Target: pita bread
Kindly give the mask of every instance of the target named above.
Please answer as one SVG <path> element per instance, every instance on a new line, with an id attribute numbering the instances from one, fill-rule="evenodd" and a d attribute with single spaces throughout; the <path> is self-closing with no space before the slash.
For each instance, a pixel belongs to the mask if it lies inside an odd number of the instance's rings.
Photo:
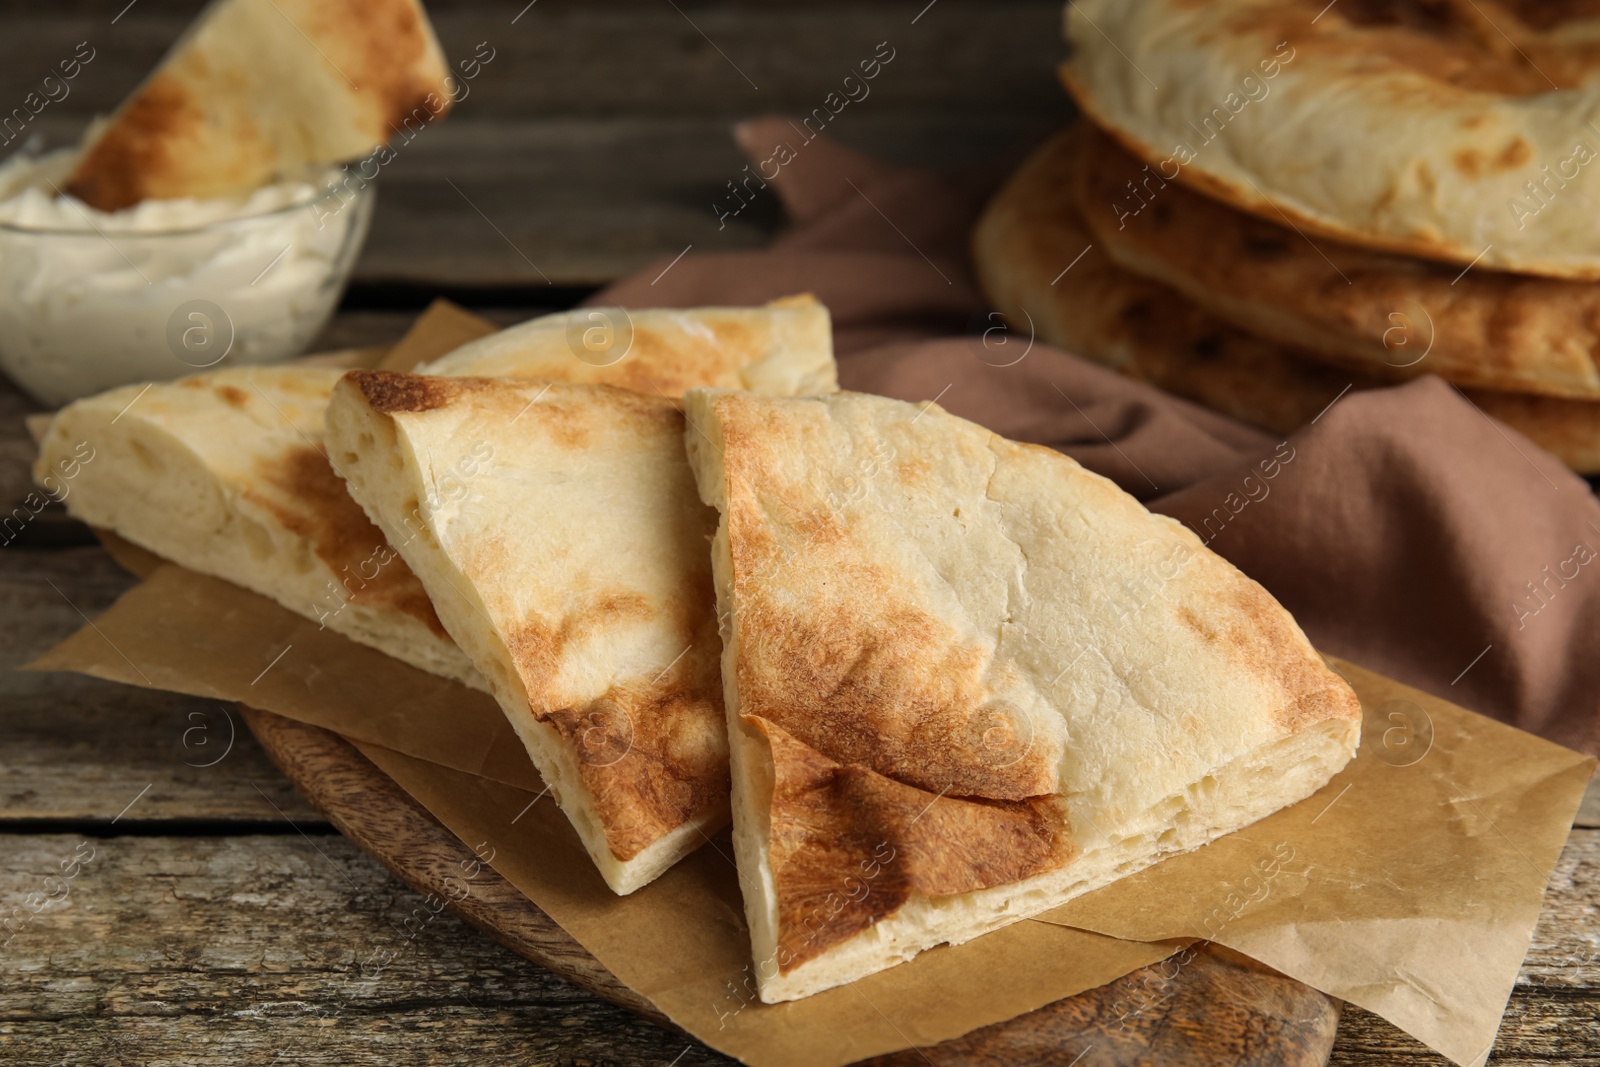
<path id="1" fill-rule="evenodd" d="M 1085 125 L 1077 189 L 1079 209 L 1099 244 L 1122 267 L 1170 285 L 1209 312 L 1259 336 L 1314 352 L 1341 366 L 1409 376 L 1432 373 L 1463 386 L 1589 399 L 1600 399 L 1600 284 L 1459 269 L 1318 240 L 1315 244 L 1285 226 L 1236 211 L 1174 183 L 1155 188 L 1147 209 L 1118 216 L 1113 206 L 1141 176 L 1142 165 L 1101 132 Z"/>
<path id="2" fill-rule="evenodd" d="M 1074 49 L 1062 77 L 1081 109 L 1167 180 L 1176 179 L 1234 207 L 1349 243 L 1466 266 L 1589 280 L 1600 278 L 1600 147 L 1600 10 L 1589 0 L 1557 4 L 1525 0 L 1418 0 L 1411 2 L 1296 0 L 1148 0 L 1077 0 L 1066 7 L 1066 34 Z"/>
<path id="3" fill-rule="evenodd" d="M 989 203 L 974 233 L 974 258 L 985 295 L 1019 329 L 1031 329 L 1044 341 L 1251 424 L 1284 434 L 1299 428 L 1318 415 L 1345 390 L 1388 386 L 1399 378 L 1335 368 L 1302 349 L 1260 339 L 1209 314 L 1171 288 L 1128 272 L 1113 262 L 1082 220 L 1071 191 L 1077 186 L 1078 138 L 1069 130 L 1056 136 L 1031 157 Z M 1581 473 L 1600 473 L 1600 403 L 1466 388 L 1465 395 L 1482 410 L 1525 434 Z M 1066 275 L 1060 272 L 1082 254 Z"/>
<path id="4" fill-rule="evenodd" d="M 97 456 L 72 481 L 64 505 L 77 519 L 118 534 L 166 559 L 251 589 L 342 634 L 428 671 L 486 689 L 488 684 L 450 639 L 418 580 L 344 488 L 322 449 L 326 400 L 348 365 L 312 367 L 305 361 L 297 365 L 224 369 L 171 382 L 120 388 L 75 402 L 56 415 L 42 442 L 35 475 L 41 480 L 85 442 Z M 795 297 L 761 308 L 631 312 L 636 346 L 625 357 L 597 368 L 573 356 L 565 331 L 544 324 L 568 322 L 568 314 L 543 317 L 472 344 L 435 363 L 438 373 L 468 375 L 481 368 L 501 376 L 600 379 L 637 387 L 669 386 L 675 396 L 687 385 L 749 376 L 762 386 L 834 386 L 828 311 L 809 297 Z M 677 364 L 693 344 L 716 337 L 719 370 Z"/>
<path id="5" fill-rule="evenodd" d="M 92 128 L 66 191 L 101 210 L 119 210 L 145 199 L 235 196 L 311 166 L 351 161 L 445 113 L 452 101 L 449 70 L 419 0 L 213 0 L 156 69 L 107 122 Z"/>
<path id="6" fill-rule="evenodd" d="M 647 883 L 700 844 L 727 820 L 728 772 L 718 673 L 718 644 L 707 545 L 716 516 L 700 504 L 684 454 L 682 413 L 673 400 L 609 387 L 352 371 L 336 388 L 327 413 L 328 446 L 351 491 L 429 589 L 444 625 L 478 666 L 611 889 L 624 895 Z"/>
<path id="7" fill-rule="evenodd" d="M 432 672 L 483 687 L 469 661 L 449 639 L 422 586 L 353 503 L 323 454 L 321 424 L 328 396 L 344 371 L 336 367 L 250 367 L 227 369 L 161 384 L 126 386 L 72 403 L 53 419 L 42 442 L 34 476 L 40 479 L 84 442 L 95 454 L 72 482 L 63 503 L 74 517 L 117 534 L 167 559 L 254 590 L 345 635 Z"/>
<path id="8" fill-rule="evenodd" d="M 1244 826 L 1319 789 L 1356 751 L 1359 703 L 1274 600 L 1174 520 L 1151 514 L 1111 483 L 1052 450 L 1008 441 L 939 409 L 855 393 L 797 400 L 697 389 L 685 395 L 688 451 L 702 497 L 722 514 L 713 546 L 733 780 L 734 842 L 763 1001 L 793 1000 L 889 967 L 939 943 L 961 943 Z"/>
<path id="9" fill-rule="evenodd" d="M 763 306 L 627 311 L 615 308 L 584 308 L 532 320 L 468 344 L 419 369 L 416 373 L 455 376 L 546 378 L 575 383 L 606 384 L 678 398 L 690 387 L 709 386 L 743 389 L 775 395 L 810 395 L 837 390 L 836 366 L 832 357 L 831 324 L 827 309 L 808 294 L 775 300 Z"/>

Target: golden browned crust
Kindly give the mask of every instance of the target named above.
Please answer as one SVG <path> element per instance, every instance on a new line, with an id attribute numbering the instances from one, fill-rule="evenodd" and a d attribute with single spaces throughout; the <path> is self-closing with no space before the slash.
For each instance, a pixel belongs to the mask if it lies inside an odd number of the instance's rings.
<path id="1" fill-rule="evenodd" d="M 459 400 L 466 394 L 492 388 L 491 379 L 468 377 L 440 377 L 410 374 L 387 370 L 355 369 L 344 376 L 358 388 L 373 410 L 386 415 L 423 412 L 442 407 Z"/>
<path id="2" fill-rule="evenodd" d="M 275 492 L 244 491 L 244 497 L 273 513 L 287 530 L 304 539 L 340 580 L 346 591 L 337 597 L 377 608 L 390 607 L 415 617 L 441 638 L 448 637 L 422 584 L 353 499 L 323 453 L 307 445 L 255 463 L 258 477 Z M 280 501 L 294 500 L 292 508 Z"/>
<path id="3" fill-rule="evenodd" d="M 1077 182 L 1078 207 L 1099 243 L 1122 267 L 1174 287 L 1209 312 L 1245 330 L 1316 353 L 1326 361 L 1394 378 L 1434 373 L 1463 386 L 1600 399 L 1600 284 L 1460 269 L 1318 239 L 1314 244 L 1287 226 L 1238 211 L 1157 176 L 1100 131 L 1086 125 Z M 1129 196 L 1129 181 L 1139 186 L 1140 197 Z M 1425 348 L 1429 355 L 1407 367 Z"/>
<path id="4" fill-rule="evenodd" d="M 686 348 L 658 331 L 645 327 L 635 327 L 631 349 L 607 380 L 611 384 L 641 392 L 677 397 L 688 389 L 710 382 L 738 384 L 740 371 L 750 360 L 750 353 L 759 350 L 749 327 L 739 322 L 723 319 L 706 323 L 716 341 Z"/>
<path id="5" fill-rule="evenodd" d="M 770 749 L 774 786 L 771 800 L 769 857 L 778 904 L 778 969 L 785 974 L 896 912 L 912 895 L 948 896 L 1015 882 L 1067 864 L 1074 852 L 1064 807 L 1052 797 L 1008 802 L 959 798 L 905 784 L 860 765 L 832 760 L 768 720 L 746 716 L 744 721 L 759 731 Z"/>
<path id="6" fill-rule="evenodd" d="M 1107 134 L 1126 152 L 1155 169 L 1170 157 L 1168 149 L 1154 145 L 1115 125 L 1097 105 L 1069 65 L 1063 64 L 1057 69 L 1060 81 L 1079 110 L 1098 128 Z M 1174 181 L 1209 198 L 1270 221 L 1282 219 L 1283 215 L 1263 196 L 1250 194 L 1196 166 L 1181 167 Z M 1393 238 L 1371 233 L 1362 234 L 1364 247 L 1403 256 L 1427 257 L 1446 263 L 1463 264 L 1460 255 L 1450 243 L 1435 238 L 1425 231 L 1412 231 L 1403 238 Z M 1330 240 L 1348 240 L 1352 235 L 1343 228 L 1297 212 L 1292 222 L 1305 234 Z"/>
<path id="7" fill-rule="evenodd" d="M 225 403 L 233 407 L 243 409 L 248 405 L 250 397 L 244 390 L 232 385 L 221 385 L 216 391 Z"/>
<path id="8" fill-rule="evenodd" d="M 1298 647 L 1300 633 L 1282 607 L 1255 582 L 1232 583 L 1221 594 L 1235 610 L 1210 623 L 1185 606 L 1179 609 L 1178 617 L 1212 644 L 1227 651 L 1230 658 L 1248 672 L 1273 677 L 1290 699 L 1273 711 L 1273 719 L 1289 731 L 1296 731 L 1325 720 L 1339 718 L 1359 721 L 1363 712 L 1354 690 L 1314 655 L 1295 656 L 1284 651 Z"/>
<path id="9" fill-rule="evenodd" d="M 113 124 L 89 148 L 76 165 L 64 191 L 100 211 L 114 211 L 129 207 L 152 195 L 152 177 L 166 168 L 170 146 L 204 136 L 205 116 L 181 82 L 167 73 L 157 73 L 126 103 Z"/>
<path id="10" fill-rule="evenodd" d="M 686 396 L 689 421 L 706 432 L 688 442 L 701 496 L 723 515 L 713 546 L 720 605 L 729 616 L 725 656 L 734 786 L 734 841 L 765 1001 L 793 999 L 1034 914 L 1160 857 L 1237 828 L 1308 795 L 1356 752 L 1361 707 L 1278 604 L 1180 524 L 1150 513 L 1109 482 L 1044 446 L 1018 444 L 933 407 L 848 392 L 813 398 L 766 398 L 743 392 L 701 390 Z M 1161 559 L 1171 564 L 1160 591 L 1135 608 L 1118 603 L 1127 580 Z M 1070 833 L 1073 823 L 1098 822 L 1104 847 Z"/>
<path id="11" fill-rule="evenodd" d="M 369 97 L 384 126 L 400 133 L 408 119 L 423 121 L 444 117 L 453 101 L 428 65 L 433 36 L 419 5 L 391 0 L 321 0 L 304 13 L 311 25 L 304 29 L 313 39 L 338 41 L 344 48 L 339 66 L 359 91 Z"/>
<path id="12" fill-rule="evenodd" d="M 1600 72 L 1600 41 L 1588 35 L 1559 33 L 1562 29 L 1600 18 L 1600 6 L 1589 0 L 1344 0 L 1329 6 L 1325 0 L 1282 0 L 1264 9 L 1244 11 L 1220 20 L 1225 33 L 1259 32 L 1275 40 L 1291 40 L 1323 57 L 1344 54 L 1407 68 L 1443 85 L 1506 96 L 1531 96 L 1592 83 Z M 1214 6 L 1214 0 L 1175 0 L 1176 6 Z"/>
<path id="13" fill-rule="evenodd" d="M 697 681 L 671 677 L 640 691 L 615 687 L 604 696 L 585 707 L 535 711 L 536 718 L 555 727 L 576 751 L 581 779 L 592 795 L 612 854 L 624 862 L 632 859 L 662 837 L 726 803 L 731 786 L 725 751 L 709 739 L 723 728 L 719 678 Z"/>
<path id="14" fill-rule="evenodd" d="M 389 415 L 430 410 L 445 406 L 463 393 L 467 379 L 427 377 L 382 370 L 352 370 L 344 377 L 355 384 L 374 411 Z"/>
<path id="15" fill-rule="evenodd" d="M 1399 375 L 1345 370 L 1326 363 L 1301 348 L 1261 339 L 1213 316 L 1165 285 L 1134 275 L 1112 262 L 1097 243 L 1057 285 L 1050 281 L 1094 240 L 1075 205 L 1077 154 L 1072 134 L 1058 134 L 1019 170 L 988 205 L 974 235 L 974 254 L 981 282 L 991 302 L 1020 327 L 1031 321 L 1041 339 L 1242 421 L 1284 434 L 1305 425 L 1348 387 L 1364 389 L 1391 385 Z M 1482 409 L 1533 439 L 1580 473 L 1600 473 L 1600 402 L 1467 388 L 1466 395 Z"/>
<path id="16" fill-rule="evenodd" d="M 559 800 L 575 817 L 590 853 L 618 863 L 661 863 L 661 842 L 683 837 L 682 853 L 702 843 L 692 830 L 726 809 L 730 786 L 711 555 L 707 546 L 714 516 L 697 501 L 683 453 L 684 417 L 677 401 L 605 385 L 357 371 L 344 375 L 329 406 L 329 434 L 355 497 L 370 509 L 436 594 L 448 627 L 484 673 Z M 436 469 L 473 479 L 470 495 L 434 490 Z M 401 442 L 427 460 L 417 469 L 396 462 Z M 421 514 L 413 510 L 423 493 L 431 500 Z"/>
<path id="17" fill-rule="evenodd" d="M 154 198 L 202 197 L 240 194 L 310 164 L 327 164 L 356 159 L 391 139 L 445 114 L 452 104 L 444 62 L 418 0 L 226 0 L 209 8 L 158 69 L 127 100 L 85 149 L 66 185 L 66 191 L 99 210 L 114 211 Z M 300 82 L 299 93 L 273 92 L 275 80 Z"/>
<path id="18" fill-rule="evenodd" d="M 760 308 L 653 309 L 628 312 L 612 308 L 579 308 L 569 313 L 540 317 L 463 347 L 420 369 L 429 374 L 552 379 L 618 386 L 646 394 L 677 398 L 692 387 L 712 386 L 786 395 L 824 393 L 837 388 L 827 311 L 809 295 L 776 300 Z"/>
<path id="19" fill-rule="evenodd" d="M 1508 0 L 1160 0 L 1140 7 L 1143 17 L 1106 21 L 1109 0 L 1085 0 L 1068 20 L 1080 49 L 1097 57 L 1062 64 L 1059 77 L 1082 111 L 1145 163 L 1170 166 L 1177 182 L 1274 223 L 1288 216 L 1304 233 L 1395 253 L 1553 277 L 1599 279 L 1586 212 L 1589 194 L 1572 195 L 1541 223 L 1556 234 L 1526 233 L 1507 203 L 1528 196 L 1526 181 L 1567 183 L 1550 177 L 1571 154 L 1576 140 L 1592 145 L 1584 123 L 1585 96 L 1563 94 L 1600 83 L 1600 13 L 1588 1 L 1548 4 Z M 1142 89 L 1117 84 L 1117 73 L 1133 61 L 1162 85 L 1159 107 L 1139 101 Z M 1203 126 L 1214 113 L 1220 128 L 1247 110 L 1227 147 L 1209 148 L 1222 131 Z M 1524 106 L 1531 96 L 1550 106 Z"/>
<path id="20" fill-rule="evenodd" d="M 907 599 L 893 570 L 856 554 L 838 513 L 797 503 L 785 507 L 784 523 L 804 535 L 811 548 L 833 545 L 844 559 L 800 613 L 764 580 L 782 568 L 793 546 L 781 547 L 772 539 L 756 486 L 769 496 L 777 491 L 760 468 L 763 452 L 761 426 L 742 423 L 746 409 L 733 409 L 721 420 L 729 485 L 728 520 L 733 583 L 741 617 L 736 669 L 741 713 L 768 720 L 830 759 L 863 766 L 910 785 L 956 796 L 1017 800 L 1053 792 L 1057 770 L 1049 746 L 1033 744 L 1005 709 L 989 707 L 983 672 L 989 654 L 959 636 L 951 625 Z"/>

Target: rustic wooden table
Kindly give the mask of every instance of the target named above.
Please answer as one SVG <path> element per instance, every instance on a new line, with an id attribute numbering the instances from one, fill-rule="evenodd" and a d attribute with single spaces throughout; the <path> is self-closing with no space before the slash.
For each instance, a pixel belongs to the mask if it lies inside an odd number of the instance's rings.
<path id="1" fill-rule="evenodd" d="M 238 720 L 213 703 L 81 678 L 13 670 L 93 617 L 133 582 L 75 525 L 49 510 L 0 553 L 0 912 L 9 916 L 63 860 L 82 859 L 68 898 L 34 914 L 0 946 L 0 1062 L 23 1064 L 706 1064 L 726 1060 L 587 995 L 443 914 L 416 934 L 400 925 L 421 900 L 329 827 L 276 772 Z M 728 136 L 729 122 L 758 113 L 810 111 L 881 40 L 897 48 L 896 62 L 833 127 L 841 139 L 891 158 L 950 168 L 999 170 L 1068 114 L 1050 70 L 1060 55 L 1057 1 L 810 4 L 795 2 L 431 2 L 445 51 L 459 58 L 486 41 L 495 54 L 454 116 L 409 144 L 384 175 L 374 232 L 346 301 L 321 347 L 391 342 L 428 298 L 444 292 L 505 323 L 571 304 L 596 286 L 665 255 L 760 246 L 780 220 L 770 200 L 720 230 L 709 205 L 743 163 Z M 1495 1050 L 1495 1064 L 1600 1063 L 1600 805 L 1590 804 L 1573 831 Z M 28 126 L 50 145 L 71 140 L 89 115 L 116 105 L 200 5 L 195 0 L 58 0 L 50 5 L 0 3 L 0 115 L 84 40 L 96 51 L 67 98 L 51 105 Z M 1367 1012 L 1346 1008 L 1334 1064 L 1442 1064 L 1446 1062 Z M 0 500 L 7 510 L 27 492 L 30 449 L 21 418 L 35 407 L 0 384 Z M 379 974 L 363 963 L 393 953 Z"/>

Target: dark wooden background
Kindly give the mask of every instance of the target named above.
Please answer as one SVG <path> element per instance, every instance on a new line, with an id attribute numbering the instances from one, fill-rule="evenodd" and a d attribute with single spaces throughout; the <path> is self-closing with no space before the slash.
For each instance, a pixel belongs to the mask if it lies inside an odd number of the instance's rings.
<path id="1" fill-rule="evenodd" d="M 64 902 L 47 906 L 0 948 L 0 1062 L 8 1064 L 257 1064 L 696 1065 L 727 1061 L 583 994 L 444 914 L 413 935 L 401 924 L 422 901 L 327 826 L 265 759 L 237 719 L 211 703 L 77 678 L 12 670 L 102 611 L 131 581 L 65 517 L 47 512 L 0 556 L 0 917 L 37 891 L 62 861 L 93 848 Z M 897 161 L 997 174 L 1070 113 L 1052 73 L 1062 53 L 1055 0 L 819 3 L 524 0 L 496 4 L 438 0 L 429 5 L 447 55 L 459 60 L 485 41 L 496 53 L 449 121 L 418 136 L 383 173 L 373 234 L 344 305 L 319 347 L 391 342 L 432 296 L 449 295 L 504 323 L 570 305 L 604 282 L 678 252 L 759 247 L 782 221 L 770 196 L 720 231 L 710 204 L 744 165 L 727 132 L 732 121 L 769 112 L 808 112 L 883 40 L 898 52 L 862 103 L 849 105 L 829 133 Z M 70 143 L 93 113 L 110 109 L 139 81 L 201 5 L 193 0 L 0 2 L 0 114 L 14 106 L 82 40 L 97 50 L 63 102 L 50 104 L 32 126 L 49 146 Z M 1559 870 L 1492 1062 L 1600 1064 L 1600 810 L 1581 818 Z M 1348 1007 L 1333 1063 L 1432 1065 L 1446 1062 L 1369 1013 Z M 0 383 L 0 502 L 22 498 L 31 452 L 20 417 L 36 407 Z M 393 960 L 376 975 L 367 961 L 392 951 Z"/>

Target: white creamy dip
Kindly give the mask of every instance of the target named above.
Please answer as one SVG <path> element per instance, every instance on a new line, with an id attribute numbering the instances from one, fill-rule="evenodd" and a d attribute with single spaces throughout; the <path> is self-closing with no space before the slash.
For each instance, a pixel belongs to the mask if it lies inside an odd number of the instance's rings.
<path id="1" fill-rule="evenodd" d="M 300 354 L 322 328 L 336 303 L 368 225 L 372 195 L 370 187 L 355 195 L 341 186 L 343 200 L 308 181 L 281 182 L 237 199 L 148 200 L 118 212 L 101 212 L 58 192 L 73 166 L 73 150 L 38 156 L 17 156 L 0 165 L 0 367 L 42 402 L 53 405 L 129 382 L 175 378 L 207 367 L 278 361 Z"/>

